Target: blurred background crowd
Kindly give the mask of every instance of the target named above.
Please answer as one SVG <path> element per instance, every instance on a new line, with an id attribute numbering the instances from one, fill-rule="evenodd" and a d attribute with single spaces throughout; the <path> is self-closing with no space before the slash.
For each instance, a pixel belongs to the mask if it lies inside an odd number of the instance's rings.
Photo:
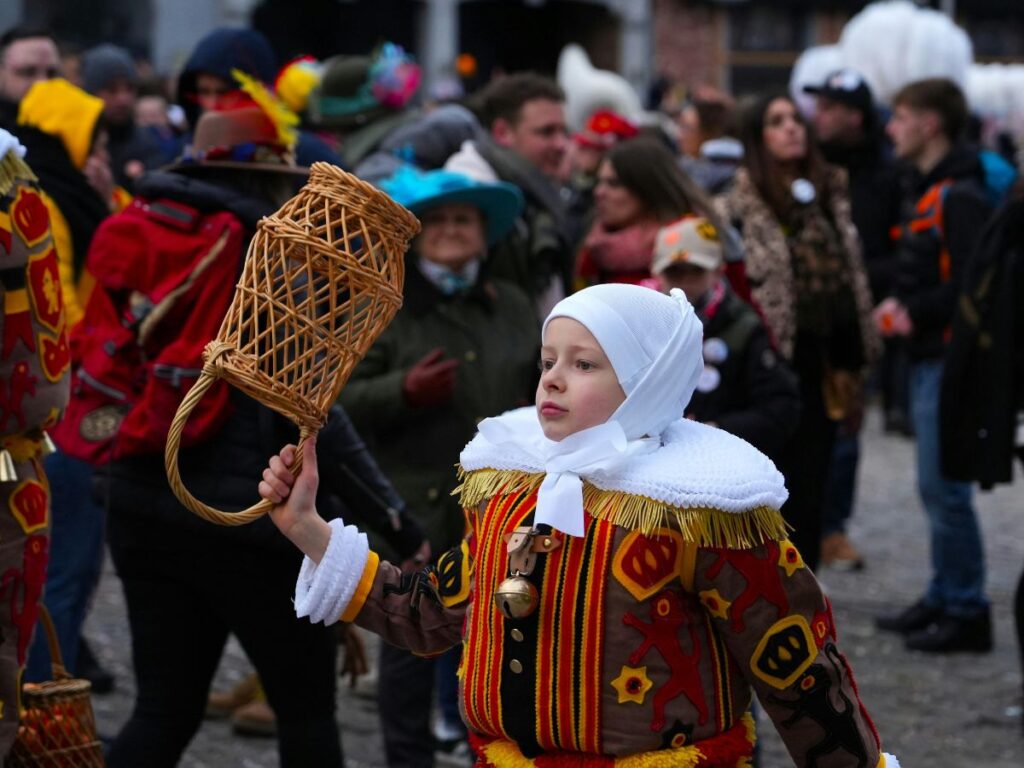
<path id="1" fill-rule="evenodd" d="M 174 765 L 205 716 L 231 717 L 238 733 L 278 736 L 282 765 L 342 765 L 335 711 L 335 653 L 340 642 L 353 677 L 366 670 L 359 634 L 296 622 L 289 601 L 297 559 L 267 523 L 223 531 L 196 521 L 173 499 L 163 473 L 162 442 L 175 407 L 198 373 L 202 344 L 215 333 L 256 222 L 293 194 L 314 162 L 331 162 L 380 187 L 420 217 L 423 227 L 408 255 L 404 307 L 357 368 L 320 439 L 323 509 L 369 528 L 382 555 L 417 569 L 460 542 L 464 526 L 452 468 L 480 419 L 533 401 L 540 322 L 557 300 L 588 284 L 626 282 L 685 291 L 705 325 L 704 372 L 686 416 L 732 431 L 768 454 L 785 474 L 791 497 L 783 511 L 811 568 L 861 569 L 866 563 L 845 529 L 854 509 L 864 407 L 878 405 L 887 431 L 917 440 L 917 485 L 929 522 L 932 568 L 918 601 L 876 618 L 879 629 L 901 634 L 910 650 L 986 652 L 993 644 L 983 550 L 971 490 L 1010 481 L 1024 438 L 1022 191 L 1018 171 L 1024 149 L 1024 22 L 996 0 L 930 9 L 907 2 L 512 2 L 51 2 L 4 5 L 0 23 L 0 125 L 22 144 L 50 220 L 65 320 L 48 380 L 70 376 L 71 399 L 61 423 L 43 422 L 57 448 L 44 458 L 52 513 L 45 597 L 69 668 L 101 693 L 116 684 L 80 635 L 107 546 L 125 590 L 138 692 L 134 714 L 109 744 L 108 765 Z M 456 698 L 457 652 L 427 660 L 384 646 L 375 673 L 389 765 L 471 764 Z M 225 389 L 198 417 L 182 454 L 183 470 L 203 499 L 235 510 L 252 503 L 257 473 L 292 430 L 269 410 Z M 17 361 L 16 280 L 2 270 L 6 300 L 3 342 L 5 452 L 27 430 L 14 394 L 36 395 Z M 257 672 L 234 691 L 208 691 L 228 634 L 237 636 Z M 40 639 L 10 662 L 31 682 L 49 678 L 48 650 Z"/>

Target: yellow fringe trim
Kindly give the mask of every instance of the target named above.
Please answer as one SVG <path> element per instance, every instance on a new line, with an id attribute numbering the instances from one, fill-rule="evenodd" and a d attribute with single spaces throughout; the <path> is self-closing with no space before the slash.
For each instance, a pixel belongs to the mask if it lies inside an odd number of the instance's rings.
<path id="1" fill-rule="evenodd" d="M 524 757 L 514 742 L 501 740 L 488 743 L 484 748 L 485 757 L 488 763 L 499 768 L 534 768 L 535 763 L 532 759 Z"/>
<path id="2" fill-rule="evenodd" d="M 619 757 L 613 760 L 615 768 L 694 768 L 707 758 L 698 744 L 686 745 L 678 748 L 657 750 Z M 514 742 L 500 739 L 487 743 L 483 748 L 485 760 L 497 768 L 536 768 L 536 762 L 524 756 Z M 741 719 L 745 727 L 749 743 L 753 745 L 755 741 L 755 722 L 748 710 Z M 736 764 L 736 768 L 748 768 L 751 764 L 749 757 L 743 757 Z"/>
<path id="3" fill-rule="evenodd" d="M 38 180 L 26 163 L 11 149 L 0 161 L 0 195 L 6 195 L 19 182 Z"/>
<path id="4" fill-rule="evenodd" d="M 667 749 L 635 754 L 616 759 L 614 763 L 615 768 L 693 768 L 706 758 L 697 745 L 688 745 L 672 749 Z"/>
<path id="5" fill-rule="evenodd" d="M 767 506 L 753 508 L 740 513 L 733 513 L 713 508 L 680 508 L 640 495 L 600 489 L 585 481 L 583 493 L 585 508 L 595 518 L 651 536 L 660 527 L 673 527 L 680 531 L 685 541 L 704 547 L 750 549 L 769 541 L 781 541 L 789 536 L 789 527 L 778 510 Z M 539 488 L 545 476 L 541 473 L 531 473 L 515 470 L 498 470 L 486 469 L 466 472 L 460 467 L 458 471 L 461 485 L 453 491 L 463 507 L 469 509 L 494 496 L 524 491 L 531 492 Z"/>

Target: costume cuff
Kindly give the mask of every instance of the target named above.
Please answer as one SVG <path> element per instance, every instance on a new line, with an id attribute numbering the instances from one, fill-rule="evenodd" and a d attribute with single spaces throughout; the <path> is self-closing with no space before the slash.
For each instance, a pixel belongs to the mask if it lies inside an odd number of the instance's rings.
<path id="1" fill-rule="evenodd" d="M 879 768 L 901 768 L 898 759 L 894 756 L 888 753 L 883 753 Z"/>
<path id="2" fill-rule="evenodd" d="M 351 622 L 358 615 L 366 601 L 373 586 L 380 560 L 377 553 L 370 551 L 361 579 L 352 598 L 341 617 L 340 621 Z"/>
<path id="3" fill-rule="evenodd" d="M 318 566 L 308 557 L 304 558 L 297 581 L 294 601 L 297 617 L 309 617 L 312 622 L 332 624 L 340 618 L 355 595 L 361 581 L 370 553 L 366 536 L 353 525 L 345 526 L 342 520 L 336 519 L 329 522 L 331 536 L 326 552 Z"/>

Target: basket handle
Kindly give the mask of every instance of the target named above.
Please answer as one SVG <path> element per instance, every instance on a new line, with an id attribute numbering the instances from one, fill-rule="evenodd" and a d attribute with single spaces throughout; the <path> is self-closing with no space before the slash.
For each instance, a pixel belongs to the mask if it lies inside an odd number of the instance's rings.
<path id="1" fill-rule="evenodd" d="M 60 644 L 51 615 L 43 602 L 37 602 L 38 620 L 45 632 L 51 660 L 52 673 L 54 680 L 71 679 L 71 675 L 64 665 Z"/>
<path id="2" fill-rule="evenodd" d="M 205 365 L 200 377 L 181 402 L 169 430 L 165 454 L 165 466 L 171 489 L 182 504 L 195 514 L 210 522 L 224 526 L 240 526 L 255 521 L 275 507 L 269 500 L 263 499 L 247 509 L 238 512 L 228 513 L 212 508 L 194 497 L 186 488 L 181 478 L 178 463 L 178 456 L 181 438 L 184 427 L 192 411 L 217 378 Z M 302 466 L 303 445 L 314 433 L 302 428 L 294 463 L 290 469 L 294 474 L 298 474 Z"/>

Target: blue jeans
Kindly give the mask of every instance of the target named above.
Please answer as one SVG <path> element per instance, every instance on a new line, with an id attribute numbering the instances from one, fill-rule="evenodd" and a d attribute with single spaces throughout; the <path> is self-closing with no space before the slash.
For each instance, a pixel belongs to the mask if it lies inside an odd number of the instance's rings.
<path id="1" fill-rule="evenodd" d="M 949 481 L 941 473 L 939 434 L 939 405 L 943 366 L 942 361 L 916 363 L 911 369 L 910 384 L 911 412 L 917 439 L 918 490 L 929 521 L 932 568 L 932 577 L 925 595 L 926 604 L 943 608 L 948 614 L 963 618 L 972 618 L 989 609 L 984 593 L 985 563 L 980 530 L 972 501 L 972 486 L 967 483 Z"/>
<path id="2" fill-rule="evenodd" d="M 44 601 L 53 619 L 66 669 L 76 674 L 79 639 L 91 596 L 100 576 L 104 548 L 104 510 L 92 500 L 92 466 L 58 451 L 45 459 L 45 468 L 51 488 L 51 542 Z M 52 679 L 49 653 L 44 632 L 37 632 L 29 653 L 24 681 L 39 682 Z"/>
<path id="3" fill-rule="evenodd" d="M 830 463 L 826 498 L 823 511 L 822 524 L 822 532 L 823 538 L 829 534 L 845 532 L 847 523 L 852 514 L 854 505 L 857 469 L 860 457 L 860 440 L 858 434 L 848 435 L 840 428 L 832 453 Z"/>

